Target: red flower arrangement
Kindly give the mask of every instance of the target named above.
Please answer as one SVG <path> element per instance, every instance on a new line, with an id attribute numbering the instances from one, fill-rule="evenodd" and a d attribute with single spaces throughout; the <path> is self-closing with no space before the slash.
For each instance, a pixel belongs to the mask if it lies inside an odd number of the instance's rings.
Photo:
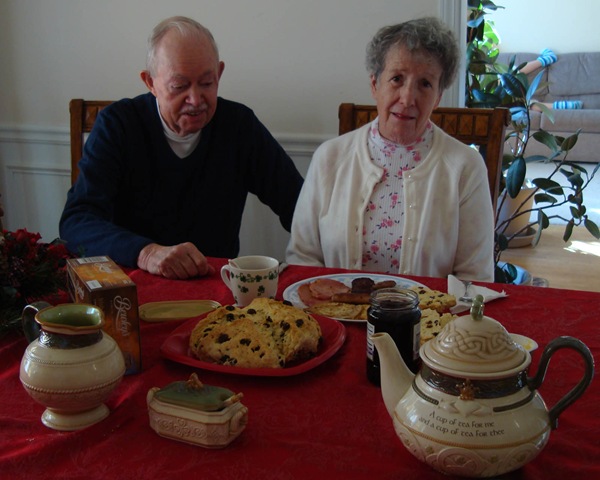
<path id="1" fill-rule="evenodd" d="M 13 232 L 4 230 L 3 235 L 0 239 L 0 335 L 9 330 L 20 327 L 20 319 L 23 307 L 30 302 L 43 299 L 49 301 L 60 299 L 60 293 L 65 291 L 67 285 L 66 280 L 66 260 L 70 256 L 64 244 L 59 239 L 49 243 L 39 243 L 41 237 L 39 233 L 32 233 L 23 228 Z"/>

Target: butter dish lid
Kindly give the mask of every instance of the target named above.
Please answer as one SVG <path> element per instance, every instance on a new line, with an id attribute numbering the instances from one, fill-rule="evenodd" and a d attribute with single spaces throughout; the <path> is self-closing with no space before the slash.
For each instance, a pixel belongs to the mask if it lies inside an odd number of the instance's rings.
<path id="1" fill-rule="evenodd" d="M 212 300 L 183 300 L 181 301 L 162 301 L 145 303 L 139 307 L 139 314 L 141 319 L 150 322 L 159 322 L 191 318 L 213 310 L 221 306 L 219 302 Z"/>
<path id="2" fill-rule="evenodd" d="M 207 385 L 203 384 L 199 379 L 196 373 L 192 373 L 190 377 L 187 381 L 176 381 L 160 389 L 154 394 L 154 398 L 159 401 L 169 404 L 207 412 L 212 412 L 222 410 L 228 406 L 241 400 L 243 396 L 241 393 L 236 394 L 232 391 L 223 387 Z"/>
<path id="3" fill-rule="evenodd" d="M 483 299 L 479 294 L 474 301 L 471 310 L 471 314 L 459 317 L 447 324 L 438 336 L 421 346 L 420 354 L 423 362 L 432 369 L 453 376 L 472 378 L 496 378 L 514 375 L 525 369 L 531 363 L 531 356 L 523 347 L 514 340 L 501 323 L 489 317 L 483 315 Z"/>

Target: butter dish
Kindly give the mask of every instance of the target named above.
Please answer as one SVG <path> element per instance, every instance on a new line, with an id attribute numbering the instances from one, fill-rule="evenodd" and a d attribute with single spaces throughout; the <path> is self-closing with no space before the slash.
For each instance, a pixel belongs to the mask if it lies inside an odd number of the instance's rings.
<path id="1" fill-rule="evenodd" d="M 185 300 L 181 301 L 162 301 L 145 303 L 139 307 L 139 315 L 142 320 L 149 322 L 157 322 L 186 319 L 194 317 L 213 310 L 221 306 L 219 302 L 212 300 Z"/>
<path id="2" fill-rule="evenodd" d="M 203 384 L 194 372 L 187 381 L 180 381 L 174 382 L 162 388 L 154 387 L 149 390 L 147 396 L 147 402 L 149 414 L 150 427 L 163 437 L 209 448 L 222 448 L 226 446 L 239 436 L 246 427 L 248 416 L 248 409 L 241 403 L 242 393 L 235 394 L 226 388 Z"/>

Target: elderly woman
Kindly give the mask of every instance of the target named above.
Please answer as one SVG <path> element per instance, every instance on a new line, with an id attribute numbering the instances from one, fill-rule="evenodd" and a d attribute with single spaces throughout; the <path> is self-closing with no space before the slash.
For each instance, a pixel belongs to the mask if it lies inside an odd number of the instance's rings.
<path id="1" fill-rule="evenodd" d="M 493 281 L 493 213 L 485 166 L 478 152 L 447 135 L 430 121 L 430 115 L 440 102 L 443 92 L 453 81 L 459 62 L 459 51 L 453 34 L 436 18 L 425 18 L 383 28 L 377 33 L 368 46 L 366 63 L 370 76 L 371 93 L 377 104 L 378 116 L 373 122 L 347 134 L 326 142 L 315 152 L 295 210 L 287 256 L 288 263 L 438 277 L 454 274 L 463 279 Z"/>

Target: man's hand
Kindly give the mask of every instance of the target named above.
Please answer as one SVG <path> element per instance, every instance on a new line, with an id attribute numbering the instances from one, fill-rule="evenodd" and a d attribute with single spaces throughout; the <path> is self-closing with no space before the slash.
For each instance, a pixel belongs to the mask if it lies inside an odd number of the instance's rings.
<path id="1" fill-rule="evenodd" d="M 153 274 L 162 276 L 171 279 L 184 279 L 212 274 L 215 270 L 207 261 L 206 257 L 190 242 L 186 242 L 178 245 L 168 247 L 155 244 L 150 244 L 143 248 L 140 252 L 137 263 L 139 268 Z"/>

